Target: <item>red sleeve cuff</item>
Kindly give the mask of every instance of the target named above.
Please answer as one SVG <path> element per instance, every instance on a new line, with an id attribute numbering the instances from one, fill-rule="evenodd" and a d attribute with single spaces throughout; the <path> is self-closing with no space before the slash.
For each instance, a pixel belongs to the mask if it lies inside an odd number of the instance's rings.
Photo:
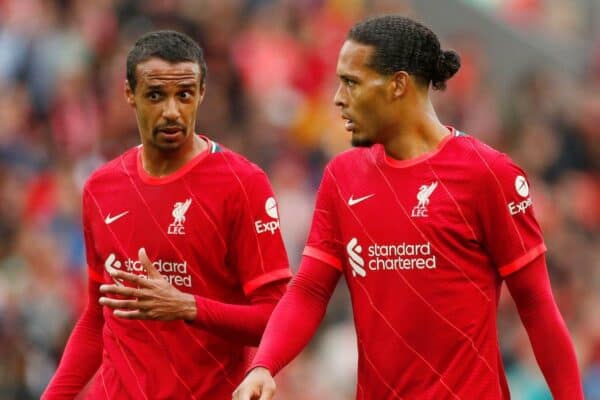
<path id="1" fill-rule="evenodd" d="M 342 263 L 338 258 L 328 253 L 314 247 L 306 246 L 302 255 L 314 258 L 325 263 L 342 272 L 343 272 Z"/>
<path id="2" fill-rule="evenodd" d="M 499 272 L 502 277 L 505 277 L 517 271 L 532 261 L 547 250 L 547 249 L 544 243 L 542 243 L 537 246 L 531 249 L 526 253 L 507 264 L 499 268 Z"/>
<path id="3" fill-rule="evenodd" d="M 247 282 L 243 286 L 243 290 L 246 295 L 248 295 L 255 290 L 260 287 L 266 284 L 280 280 L 285 279 L 290 279 L 292 276 L 291 272 L 288 267 L 276 270 L 275 270 L 259 276 Z"/>

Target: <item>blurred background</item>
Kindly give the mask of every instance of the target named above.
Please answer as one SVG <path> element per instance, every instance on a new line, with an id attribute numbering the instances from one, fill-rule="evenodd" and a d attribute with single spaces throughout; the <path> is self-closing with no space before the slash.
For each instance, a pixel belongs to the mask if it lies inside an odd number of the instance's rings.
<path id="1" fill-rule="evenodd" d="M 53 373 L 73 325 L 86 301 L 84 249 L 80 221 L 81 188 L 87 176 L 98 166 L 139 142 L 135 119 L 123 96 L 126 54 L 135 39 L 148 30 L 169 28 L 187 32 L 204 46 L 208 65 L 207 94 L 199 112 L 198 131 L 247 156 L 268 172 L 280 204 L 281 226 L 291 261 L 296 270 L 310 223 L 315 191 L 326 161 L 349 146 L 349 137 L 333 104 L 337 53 L 351 24 L 372 14 L 400 13 L 420 19 L 441 35 L 443 47 L 459 51 L 463 66 L 444 91 L 433 96 L 441 120 L 508 153 L 528 172 L 533 188 L 534 202 L 549 250 L 547 256 L 555 296 L 573 337 L 589 400 L 600 400 L 600 7 L 600 0 L 370 0 L 0 0 L 0 399 L 37 399 Z M 310 346 L 278 376 L 280 400 L 353 399 L 355 390 L 356 346 L 346 286 L 342 282 L 329 306 L 327 317 Z M 503 294 L 498 315 L 502 351 L 514 400 L 550 399 L 510 296 Z"/>

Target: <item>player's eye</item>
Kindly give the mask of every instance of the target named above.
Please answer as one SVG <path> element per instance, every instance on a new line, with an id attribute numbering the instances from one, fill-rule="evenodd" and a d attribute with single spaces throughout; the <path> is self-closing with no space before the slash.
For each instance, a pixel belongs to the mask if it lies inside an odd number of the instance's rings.
<path id="1" fill-rule="evenodd" d="M 161 96 L 161 93 L 157 91 L 151 91 L 146 94 L 146 96 L 147 98 L 152 101 L 156 101 L 160 100 Z"/>
<path id="2" fill-rule="evenodd" d="M 354 86 L 356 82 L 348 78 L 344 77 L 341 78 L 341 79 L 344 84 L 349 87 L 353 87 Z"/>
<path id="3" fill-rule="evenodd" d="M 193 95 L 194 94 L 190 91 L 186 91 L 188 90 L 184 91 L 179 94 L 182 99 L 187 100 L 191 99 Z"/>

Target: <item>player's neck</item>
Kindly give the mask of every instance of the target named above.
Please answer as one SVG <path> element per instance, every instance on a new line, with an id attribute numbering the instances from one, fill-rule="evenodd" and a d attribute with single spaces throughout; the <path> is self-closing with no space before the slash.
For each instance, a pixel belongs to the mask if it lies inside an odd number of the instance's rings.
<path id="1" fill-rule="evenodd" d="M 208 148 L 208 143 L 199 136 L 194 134 L 192 138 L 179 149 L 174 151 L 163 151 L 151 146 L 143 146 L 141 157 L 143 169 L 150 175 L 154 177 L 162 177 L 170 175 L 182 167 Z"/>
<path id="2" fill-rule="evenodd" d="M 391 157 L 398 160 L 409 160 L 431 152 L 435 150 L 443 139 L 449 134 L 449 130 L 440 122 L 432 107 L 428 107 L 413 114 L 414 118 L 403 119 L 403 123 L 384 145 L 386 153 Z"/>

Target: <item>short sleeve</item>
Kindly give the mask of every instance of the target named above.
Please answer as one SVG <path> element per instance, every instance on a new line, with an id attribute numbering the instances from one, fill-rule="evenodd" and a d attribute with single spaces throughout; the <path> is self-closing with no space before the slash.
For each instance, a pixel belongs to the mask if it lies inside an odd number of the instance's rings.
<path id="1" fill-rule="evenodd" d="M 96 252 L 92 232 L 91 221 L 91 215 L 93 211 L 91 195 L 86 187 L 83 192 L 82 207 L 82 222 L 85 246 L 86 259 L 89 279 L 98 283 L 103 283 L 103 267 L 99 261 Z"/>
<path id="2" fill-rule="evenodd" d="M 508 157 L 503 154 L 488 163 L 483 184 L 481 188 L 482 198 L 480 210 L 483 232 L 484 247 L 489 254 L 500 275 L 504 277 L 520 269 L 532 261 L 546 250 L 540 227 L 534 215 L 530 184 L 525 172 Z"/>
<path id="3" fill-rule="evenodd" d="M 287 256 L 281 235 L 277 203 L 270 184 L 265 173 L 261 171 L 249 175 L 240 185 L 239 192 L 231 206 L 230 211 L 233 222 L 232 234 L 229 239 L 230 253 L 229 259 L 237 271 L 244 293 L 247 295 L 263 285 L 292 277 Z"/>
<path id="4" fill-rule="evenodd" d="M 336 189 L 334 179 L 330 167 L 327 167 L 324 172 L 322 180 L 317 194 L 317 198 L 310 231 L 306 246 L 303 252 L 303 256 L 308 256 L 319 260 L 343 272 L 342 262 L 343 258 L 343 253 L 342 242 L 336 216 L 335 198 L 337 197 Z"/>

